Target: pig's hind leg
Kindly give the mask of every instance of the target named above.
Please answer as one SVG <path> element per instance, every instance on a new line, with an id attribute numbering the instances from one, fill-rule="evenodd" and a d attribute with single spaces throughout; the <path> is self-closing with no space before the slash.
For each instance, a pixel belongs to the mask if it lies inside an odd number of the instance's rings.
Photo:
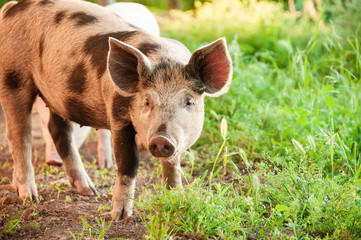
<path id="1" fill-rule="evenodd" d="M 50 113 L 49 126 L 49 131 L 52 136 L 55 145 L 59 154 L 63 161 L 64 167 L 69 181 L 72 185 L 77 187 L 79 193 L 83 195 L 89 195 L 98 194 L 92 182 L 86 172 L 81 160 L 76 143 L 74 137 L 73 133 L 74 127 L 74 123 L 69 122 L 64 120 L 60 117 L 54 113 Z"/>
<path id="2" fill-rule="evenodd" d="M 104 129 L 100 129 L 95 133 L 97 134 L 98 146 L 98 165 L 101 167 L 110 169 L 113 165 L 113 160 L 111 142 L 111 134 L 109 130 Z"/>
<path id="3" fill-rule="evenodd" d="M 31 75 L 26 74 L 22 72 L 13 70 L 3 73 L 0 72 L 0 79 L 4 79 L 0 83 L 0 99 L 6 119 L 6 126 L 7 136 L 12 157 L 14 162 L 13 181 L 14 186 L 18 194 L 21 199 L 29 198 L 38 201 L 38 194 L 34 177 L 34 171 L 32 166 L 31 119 L 32 106 L 37 93 L 37 90 L 33 83 Z"/>
<path id="4" fill-rule="evenodd" d="M 39 113 L 41 122 L 41 127 L 46 146 L 46 163 L 50 165 L 61 166 L 62 162 L 61 158 L 58 153 L 55 146 L 51 135 L 48 129 L 48 124 L 50 115 L 50 111 L 46 106 L 43 100 L 38 96 L 33 107 Z M 73 132 L 75 133 L 74 137 L 78 150 L 90 132 L 91 128 L 85 126 L 81 127 L 77 124 L 73 124 L 74 128 Z"/>
<path id="5" fill-rule="evenodd" d="M 40 116 L 41 124 L 42 131 L 46 146 L 46 163 L 50 165 L 60 166 L 62 165 L 62 161 L 57 151 L 50 133 L 48 129 L 49 116 L 50 112 L 41 98 L 38 96 L 34 104 L 34 109 L 38 112 Z M 113 165 L 110 131 L 105 129 L 101 129 L 97 131 L 98 147 L 98 165 L 101 167 L 106 167 L 110 169 Z M 77 124 L 73 124 L 74 128 L 73 131 L 76 144 L 78 149 L 80 148 L 88 135 L 91 129 L 90 127 L 85 126 L 81 127 Z"/>
<path id="6" fill-rule="evenodd" d="M 44 138 L 46 147 L 45 148 L 46 158 L 45 160 L 47 164 L 51 165 L 60 166 L 62 165 L 62 161 L 60 157 L 57 152 L 56 148 L 54 144 L 51 136 L 48 129 L 49 115 L 50 113 L 43 100 L 39 97 L 37 97 L 33 108 L 39 113 L 41 122 L 41 126 L 43 137 Z"/>

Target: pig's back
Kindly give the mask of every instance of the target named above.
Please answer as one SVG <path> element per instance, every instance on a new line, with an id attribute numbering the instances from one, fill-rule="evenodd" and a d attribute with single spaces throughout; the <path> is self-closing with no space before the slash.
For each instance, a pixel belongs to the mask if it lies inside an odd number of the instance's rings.
<path id="1" fill-rule="evenodd" d="M 53 56 L 58 59 L 68 58 L 76 60 L 86 48 L 87 39 L 98 34 L 128 31 L 133 30 L 126 22 L 122 22 L 115 14 L 98 5 L 78 0 L 26 0 L 13 5 L 5 10 L 0 17 L 0 41 L 3 45 L 0 50 L 5 52 L 5 48 L 9 49 L 13 49 L 13 53 L 22 52 L 15 55 L 21 55 L 25 58 L 30 58 L 34 65 L 40 57 Z"/>
<path id="2" fill-rule="evenodd" d="M 26 0 L 15 4 L 2 11 L 0 18 L 0 65 L 4 69 L 15 69 L 31 75 L 37 88 L 51 110 L 66 119 L 78 120 L 67 111 L 57 109 L 69 109 L 77 102 L 94 114 L 88 117 L 103 123 L 98 126 L 103 127 L 107 124 L 105 119 L 101 121 L 107 115 L 102 94 L 103 84 L 101 80 L 106 74 L 106 61 L 108 49 L 108 37 L 112 36 L 121 40 L 130 38 L 137 30 L 108 10 L 98 5 L 77 0 Z M 86 97 L 87 102 L 81 102 Z"/>

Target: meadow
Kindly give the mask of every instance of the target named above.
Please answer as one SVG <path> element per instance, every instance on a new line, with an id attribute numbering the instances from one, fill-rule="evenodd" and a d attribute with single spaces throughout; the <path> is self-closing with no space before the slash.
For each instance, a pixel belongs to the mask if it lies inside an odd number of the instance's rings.
<path id="1" fill-rule="evenodd" d="M 233 62 L 233 79 L 229 92 L 217 98 L 206 98 L 205 120 L 202 135 L 195 145 L 184 155 L 183 170 L 184 191 L 174 189 L 168 190 L 160 184 L 161 166 L 157 159 L 152 159 L 152 173 L 141 169 L 138 175 L 150 175 L 158 181 L 144 187 L 137 185 L 134 214 L 140 219 L 146 230 L 140 237 L 146 239 L 361 239 L 361 64 L 361 49 L 357 10 L 361 5 L 356 1 L 345 8 L 324 1 L 317 20 L 303 14 L 297 18 L 279 3 L 263 1 L 214 0 L 211 2 L 196 2 L 194 10 L 184 11 L 174 10 L 167 12 L 155 10 L 163 36 L 179 40 L 192 51 L 220 37 L 226 37 Z M 83 228 L 81 233 L 68 232 L 73 239 L 103 239 L 113 221 L 95 219 L 101 230 L 96 230 L 81 217 Z M 107 174 L 114 177 L 115 171 L 103 172 L 95 170 L 95 184 Z M 46 168 L 46 173 L 56 174 L 54 168 Z M 90 164 L 86 164 L 87 169 L 96 169 Z M 66 199 L 66 195 L 59 190 L 59 194 Z"/>
<path id="2" fill-rule="evenodd" d="M 352 9 L 356 3 L 343 12 L 338 8 L 337 18 L 327 19 L 324 13 L 335 14 L 335 4 L 327 9 L 326 2 L 317 22 L 304 15 L 296 19 L 279 4 L 270 2 L 248 2 L 214 0 L 213 4 L 196 2 L 196 11 L 186 13 L 173 10 L 169 16 L 159 18 L 161 29 L 166 29 L 164 35 L 179 40 L 192 49 L 223 36 L 227 39 L 234 66 L 233 81 L 229 92 L 218 98 L 208 98 L 206 102 L 206 118 L 202 135 L 194 147 L 185 156 L 184 180 L 188 183 L 183 192 L 172 190 L 168 191 L 160 186 L 144 190 L 136 204 L 145 222 L 152 239 L 168 239 L 179 233 L 192 238 L 211 239 L 361 239 L 361 164 L 360 160 L 361 138 L 360 106 L 361 102 L 361 55 L 356 13 Z"/>

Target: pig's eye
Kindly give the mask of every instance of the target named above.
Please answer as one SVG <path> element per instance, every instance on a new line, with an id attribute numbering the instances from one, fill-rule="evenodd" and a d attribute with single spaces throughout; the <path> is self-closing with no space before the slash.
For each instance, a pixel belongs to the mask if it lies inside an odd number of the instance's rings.
<path id="1" fill-rule="evenodd" d="M 147 99 L 145 99 L 144 106 L 148 106 L 146 107 L 150 106 L 150 101 L 147 97 Z"/>
<path id="2" fill-rule="evenodd" d="M 185 106 L 193 106 L 194 104 L 193 100 L 189 97 L 188 96 L 185 100 Z"/>

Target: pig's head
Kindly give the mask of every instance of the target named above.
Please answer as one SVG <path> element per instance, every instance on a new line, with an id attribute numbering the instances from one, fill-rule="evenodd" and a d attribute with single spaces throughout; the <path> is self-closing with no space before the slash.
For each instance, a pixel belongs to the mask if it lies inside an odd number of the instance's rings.
<path id="1" fill-rule="evenodd" d="M 150 152 L 153 156 L 161 158 L 171 158 L 178 156 L 195 143 L 201 133 L 204 117 L 204 95 L 218 96 L 228 90 L 232 75 L 232 63 L 227 48 L 225 39 L 220 39 L 206 46 L 200 48 L 191 55 L 187 52 L 188 56 L 186 61 L 176 61 L 172 58 L 159 58 L 155 63 L 137 49 L 113 38 L 109 40 L 110 48 L 108 58 L 108 72 L 117 92 L 124 96 L 133 98 L 130 113 L 133 125 L 142 143 Z"/>

